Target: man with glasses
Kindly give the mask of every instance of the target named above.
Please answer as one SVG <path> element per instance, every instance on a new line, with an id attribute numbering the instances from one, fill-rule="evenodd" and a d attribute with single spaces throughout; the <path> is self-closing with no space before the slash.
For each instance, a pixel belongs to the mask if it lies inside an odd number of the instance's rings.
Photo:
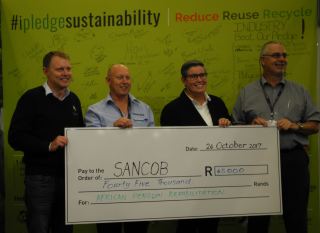
<path id="1" fill-rule="evenodd" d="M 141 127 L 145 127 L 154 126 L 154 118 L 153 113 L 150 107 L 130 94 L 131 84 L 131 77 L 128 68 L 122 64 L 113 64 L 108 70 L 106 80 L 109 87 L 109 95 L 104 99 L 95 104 L 89 106 L 88 110 L 85 117 L 86 127 L 118 127 L 122 128 Z M 146 233 L 148 229 L 148 222 L 144 221 L 139 222 L 127 222 L 123 224 L 125 233 L 134 232 Z M 122 223 L 103 223 L 97 225 L 97 233 L 122 233 Z"/>
<path id="2" fill-rule="evenodd" d="M 160 122 L 162 126 L 209 126 L 218 125 L 224 127 L 230 125 L 230 119 L 228 111 L 224 103 L 220 97 L 206 94 L 207 82 L 207 73 L 203 63 L 200 61 L 192 60 L 184 63 L 181 68 L 181 80 L 184 85 L 184 89 L 180 95 L 180 96 L 173 100 L 164 107 L 161 113 Z M 219 218 L 201 219 L 179 220 L 176 233 L 195 233 L 197 232 L 202 233 L 210 231 L 212 233 L 217 233 Z"/>
<path id="3" fill-rule="evenodd" d="M 235 123 L 242 124 L 249 124 L 266 126 L 275 126 L 279 129 L 280 135 L 280 149 L 282 188 L 283 210 L 283 215 L 286 231 L 288 233 L 307 233 L 307 212 L 309 188 L 309 172 L 308 167 L 309 159 L 305 149 L 308 145 L 308 136 L 318 132 L 320 117 L 320 113 L 312 103 L 311 98 L 305 89 L 301 86 L 291 81 L 285 79 L 287 63 L 287 55 L 285 47 L 281 42 L 271 41 L 263 45 L 260 54 L 260 62 L 263 72 L 261 78 L 242 89 L 235 105 L 232 113 Z M 247 233 L 267 233 L 269 225 L 270 216 L 249 217 Z"/>

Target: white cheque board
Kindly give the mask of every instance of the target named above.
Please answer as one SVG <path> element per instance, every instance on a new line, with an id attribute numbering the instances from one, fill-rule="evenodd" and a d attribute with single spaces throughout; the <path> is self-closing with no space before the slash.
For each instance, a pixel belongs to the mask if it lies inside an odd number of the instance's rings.
<path id="1" fill-rule="evenodd" d="M 213 127 L 163 127 L 124 129 L 110 128 L 67 128 L 65 132 L 69 142 L 66 148 L 66 224 L 73 224 L 126 221 L 158 220 L 188 218 L 221 217 L 249 215 L 278 215 L 282 213 L 279 147 L 279 135 L 277 129 L 273 127 L 251 127 L 229 127 L 225 128 Z"/>

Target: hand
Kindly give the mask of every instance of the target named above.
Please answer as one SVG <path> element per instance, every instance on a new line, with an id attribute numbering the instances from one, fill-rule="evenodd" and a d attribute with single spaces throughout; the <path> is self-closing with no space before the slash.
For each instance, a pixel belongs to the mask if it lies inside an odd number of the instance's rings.
<path id="1" fill-rule="evenodd" d="M 265 127 L 269 126 L 268 125 L 268 123 L 266 119 L 260 117 L 256 117 L 251 123 L 251 124 L 256 125 L 261 125 Z"/>
<path id="2" fill-rule="evenodd" d="M 133 126 L 132 121 L 130 119 L 123 117 L 120 118 L 113 123 L 113 126 L 116 127 L 125 128 L 129 128 Z"/>
<path id="3" fill-rule="evenodd" d="M 218 121 L 218 125 L 221 127 L 226 127 L 230 125 L 231 125 L 231 121 L 229 119 L 225 118 L 220 118 Z"/>
<path id="4" fill-rule="evenodd" d="M 63 136 L 58 136 L 50 143 L 49 150 L 51 152 L 52 152 L 56 151 L 59 147 L 63 148 L 68 142 L 67 137 Z"/>
<path id="5" fill-rule="evenodd" d="M 290 130 L 288 129 L 298 130 L 299 128 L 299 126 L 295 123 L 292 122 L 286 118 L 283 118 L 277 121 L 277 128 L 280 130 Z"/>

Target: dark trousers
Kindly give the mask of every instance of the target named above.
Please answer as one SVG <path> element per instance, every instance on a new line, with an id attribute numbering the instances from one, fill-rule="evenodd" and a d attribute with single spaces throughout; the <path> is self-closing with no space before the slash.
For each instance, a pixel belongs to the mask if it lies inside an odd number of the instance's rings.
<path id="1" fill-rule="evenodd" d="M 206 233 L 208 232 L 213 233 L 217 233 L 218 228 L 219 218 L 207 218 L 205 219 L 193 219 L 179 220 L 178 223 L 176 233 Z"/>
<path id="2" fill-rule="evenodd" d="M 281 150 L 281 167 L 282 189 L 283 213 L 283 217 L 286 230 L 287 233 L 307 233 L 307 212 L 310 180 L 309 167 L 309 159 L 307 154 L 302 147 L 298 147 L 291 150 Z M 248 233 L 267 233 L 268 231 L 270 216 L 257 216 L 255 217 L 249 217 L 248 222 Z"/>
<path id="3" fill-rule="evenodd" d="M 65 225 L 65 206 L 64 183 L 64 177 L 59 177 L 44 175 L 25 175 L 25 198 L 27 210 L 27 228 L 29 233 L 72 233 L 72 226 Z"/>
<path id="4" fill-rule="evenodd" d="M 148 229 L 149 222 L 145 221 L 141 221 L 139 222 L 135 222 L 115 223 L 105 223 L 97 224 L 97 233 L 121 233 L 122 231 L 122 225 L 125 233 L 147 233 Z"/>

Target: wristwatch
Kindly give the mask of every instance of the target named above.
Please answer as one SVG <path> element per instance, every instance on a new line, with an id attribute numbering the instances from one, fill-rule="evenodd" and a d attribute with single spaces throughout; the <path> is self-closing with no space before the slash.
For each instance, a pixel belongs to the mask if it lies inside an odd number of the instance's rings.
<path id="1" fill-rule="evenodd" d="M 298 127 L 299 130 L 304 129 L 304 127 L 303 123 L 299 122 L 295 123 L 299 126 Z"/>

